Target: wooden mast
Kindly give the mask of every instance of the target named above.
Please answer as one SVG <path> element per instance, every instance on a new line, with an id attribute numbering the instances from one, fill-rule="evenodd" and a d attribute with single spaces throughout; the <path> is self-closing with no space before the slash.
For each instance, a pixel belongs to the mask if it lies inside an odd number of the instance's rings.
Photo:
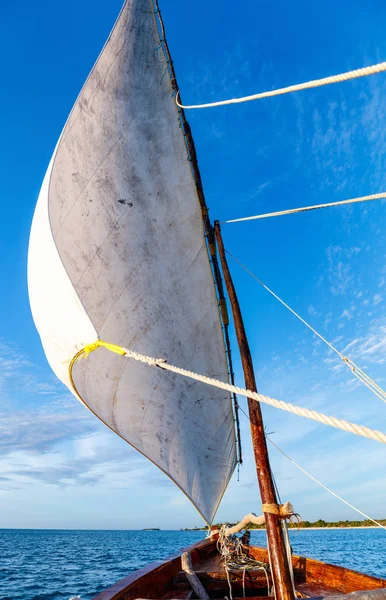
<path id="1" fill-rule="evenodd" d="M 248 398 L 248 405 L 252 440 L 258 480 L 262 504 L 277 504 L 277 499 L 272 477 L 260 404 L 254 400 Z M 294 600 L 294 595 L 281 525 L 281 520 L 279 516 L 271 513 L 265 513 L 266 526 L 272 573 L 277 600 Z M 232 310 L 234 323 L 243 367 L 246 389 L 253 391 L 257 391 L 252 359 L 239 304 L 225 254 L 219 222 L 215 221 L 215 234 L 225 282 Z"/>

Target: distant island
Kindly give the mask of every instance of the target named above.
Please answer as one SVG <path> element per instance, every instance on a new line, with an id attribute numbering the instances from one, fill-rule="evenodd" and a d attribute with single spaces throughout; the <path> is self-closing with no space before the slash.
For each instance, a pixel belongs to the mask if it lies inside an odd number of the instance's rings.
<path id="1" fill-rule="evenodd" d="M 160 531 L 160 528 L 144 528 L 141 530 L 146 531 Z"/>
<path id="2" fill-rule="evenodd" d="M 320 518 L 319 520 L 312 522 L 306 520 L 299 523 L 288 523 L 288 527 L 294 529 L 300 528 L 303 529 L 317 529 L 340 528 L 353 528 L 376 527 L 376 526 L 371 520 L 355 521 L 348 521 L 350 520 L 331 522 L 327 522 Z M 186 528 L 180 530 L 189 531 L 197 531 L 206 530 L 206 527 L 195 527 L 193 528 Z M 247 528 L 252 529 L 265 529 L 265 525 L 256 525 L 252 524 Z M 386 526 L 386 519 L 379 519 L 378 522 L 382 525 Z M 222 522 L 214 525 L 219 528 L 224 524 Z M 227 526 L 232 526 L 237 523 L 231 523 Z"/>

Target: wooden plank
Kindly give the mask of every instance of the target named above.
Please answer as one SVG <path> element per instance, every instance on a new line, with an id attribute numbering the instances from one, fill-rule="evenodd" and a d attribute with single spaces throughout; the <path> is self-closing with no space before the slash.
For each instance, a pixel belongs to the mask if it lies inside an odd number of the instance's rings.
<path id="1" fill-rule="evenodd" d="M 206 581 L 212 579 L 227 581 L 227 575 L 225 570 L 220 570 L 218 571 L 195 571 L 195 573 L 200 579 Z M 267 580 L 264 572 L 260 571 L 246 570 L 245 575 L 246 580 L 254 581 L 262 584 L 263 588 L 267 586 Z M 237 570 L 231 569 L 233 570 L 229 570 L 229 575 L 232 580 L 241 579 L 244 577 L 244 570 L 239 569 Z M 271 581 L 270 573 L 269 575 L 269 581 Z"/>
<path id="2" fill-rule="evenodd" d="M 194 593 L 192 589 L 188 589 L 184 591 L 180 590 L 173 589 L 168 592 L 162 596 L 162 600 L 189 600 L 192 598 L 193 594 Z"/>
<path id="3" fill-rule="evenodd" d="M 305 583 L 296 585 L 296 591 L 301 593 L 302 597 L 306 597 L 310 598 L 314 597 L 337 596 L 342 593 L 335 589 L 328 586 L 329 585 L 325 585 L 311 584 Z"/>
<path id="4" fill-rule="evenodd" d="M 327 587 L 341 593 L 350 593 L 356 591 L 377 589 L 386 587 L 386 580 L 365 574 L 339 566 L 326 563 L 313 559 L 297 556 L 292 556 L 292 562 L 294 570 L 295 580 L 298 585 L 305 583 L 316 586 Z M 250 552 L 251 556 L 256 559 L 264 562 L 268 561 L 268 553 L 266 549 L 250 546 Z M 358 562 L 360 565 L 360 556 L 358 556 Z"/>
<path id="5" fill-rule="evenodd" d="M 175 554 L 167 559 L 153 563 L 120 581 L 107 590 L 97 595 L 93 600 L 130 600 L 155 598 L 173 600 L 187 600 L 186 594 L 190 592 L 185 574 L 181 570 L 181 554 Z M 348 593 L 361 590 L 372 590 L 386 587 L 386 580 L 315 560 L 294 556 L 292 560 L 294 568 L 296 587 L 303 596 L 322 596 L 326 590 L 330 596 L 339 593 Z M 190 552 L 193 568 L 209 595 L 227 595 L 228 586 L 225 573 L 215 549 L 215 542 L 211 540 L 204 540 L 184 550 Z M 264 575 L 255 573 L 251 578 L 246 574 L 245 584 L 249 597 L 263 593 L 266 586 Z M 241 572 L 237 571 L 230 574 L 235 598 L 242 595 Z M 267 563 L 268 557 L 266 549 L 251 546 L 249 550 L 251 557 Z"/>
<path id="6" fill-rule="evenodd" d="M 187 579 L 198 598 L 205 600 L 210 600 L 210 599 L 203 586 L 200 580 L 194 571 L 193 571 L 191 559 L 190 552 L 184 552 L 181 557 L 181 565 Z"/>
<path id="7" fill-rule="evenodd" d="M 151 563 L 142 569 L 136 571 L 127 577 L 119 581 L 109 588 L 95 596 L 92 600 L 134 600 L 138 598 L 159 598 L 170 591 L 173 587 L 173 579 L 181 570 L 181 554 L 177 553 L 165 559 Z M 210 539 L 206 539 L 182 550 L 191 552 L 193 560 L 198 553 L 215 549 L 215 541 Z"/>

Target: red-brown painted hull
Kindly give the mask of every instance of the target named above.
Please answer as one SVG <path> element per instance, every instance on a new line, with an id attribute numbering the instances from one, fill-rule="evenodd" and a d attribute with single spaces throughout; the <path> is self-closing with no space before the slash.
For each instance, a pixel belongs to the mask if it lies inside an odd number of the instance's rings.
<path id="1" fill-rule="evenodd" d="M 95 596 L 93 600 L 132 600 L 141 598 L 152 599 L 163 599 L 190 600 L 194 596 L 184 574 L 181 570 L 181 552 L 163 560 L 154 562 L 123 579 L 108 589 Z M 301 598 L 339 595 L 361 590 L 374 590 L 386 587 L 386 580 L 308 558 L 294 556 L 292 560 L 297 593 Z M 183 550 L 190 552 L 194 569 L 211 598 L 222 598 L 229 595 L 229 590 L 226 573 L 221 563 L 221 558 L 216 549 L 215 539 L 208 539 L 197 543 Z M 256 572 L 252 574 L 247 572 L 245 579 L 246 597 L 263 599 L 267 596 L 266 578 L 264 572 Z M 230 573 L 234 599 L 242 596 L 242 571 L 235 571 Z M 268 562 L 267 549 L 250 546 L 250 555 L 259 560 Z"/>

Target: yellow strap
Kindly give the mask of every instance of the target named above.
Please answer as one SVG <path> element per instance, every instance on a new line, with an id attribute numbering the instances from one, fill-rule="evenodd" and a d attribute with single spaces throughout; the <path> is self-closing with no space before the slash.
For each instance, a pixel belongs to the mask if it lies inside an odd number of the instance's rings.
<path id="1" fill-rule="evenodd" d="M 102 341 L 103 340 L 98 340 L 94 342 L 87 345 L 74 356 L 71 360 L 68 369 L 68 374 L 72 389 L 77 398 L 86 406 L 87 406 L 78 391 L 73 378 L 73 368 L 76 362 L 83 357 L 87 358 L 90 353 L 96 350 L 100 347 L 104 347 L 109 350 L 120 355 L 125 355 L 127 351 L 120 346 Z"/>
<path id="2" fill-rule="evenodd" d="M 120 355 L 124 355 L 127 353 L 126 352 L 121 346 L 105 342 L 101 340 L 97 340 L 96 342 L 86 345 L 82 352 L 83 353 L 87 356 L 92 352 L 99 348 L 100 347 L 104 347 L 107 349 Z"/>

